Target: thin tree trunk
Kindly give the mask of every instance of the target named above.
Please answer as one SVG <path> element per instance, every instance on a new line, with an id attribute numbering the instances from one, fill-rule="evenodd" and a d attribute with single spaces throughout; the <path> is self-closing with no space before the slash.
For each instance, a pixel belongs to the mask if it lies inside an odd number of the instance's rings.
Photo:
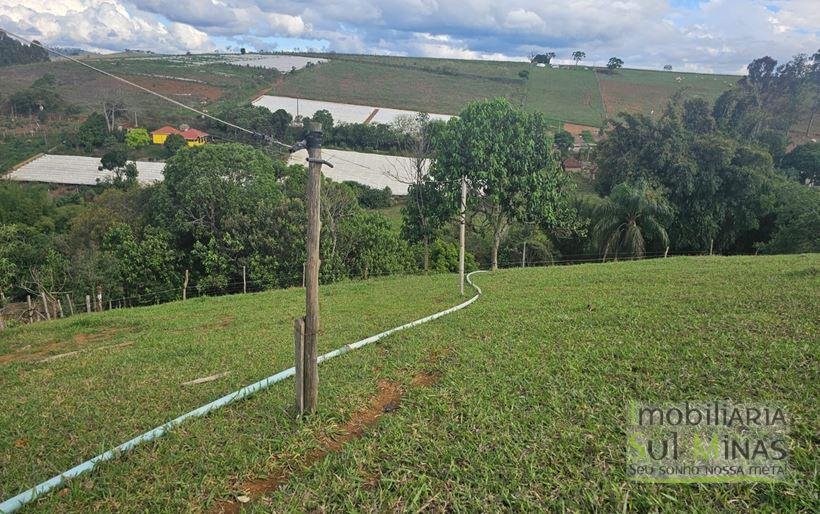
<path id="1" fill-rule="evenodd" d="M 429 236 L 425 235 L 423 239 L 423 247 L 424 247 L 423 251 L 424 265 L 423 263 L 425 273 L 429 272 Z"/>

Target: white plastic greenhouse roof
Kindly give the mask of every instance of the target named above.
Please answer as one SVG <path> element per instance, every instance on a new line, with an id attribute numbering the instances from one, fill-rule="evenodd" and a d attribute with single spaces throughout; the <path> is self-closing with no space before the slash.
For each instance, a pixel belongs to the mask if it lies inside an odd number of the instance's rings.
<path id="1" fill-rule="evenodd" d="M 93 157 L 57 155 L 46 154 L 24 165 L 5 176 L 6 179 L 29 182 L 40 182 L 75 185 L 94 185 L 114 175 L 111 171 L 99 169 L 101 165 L 99 158 Z M 163 180 L 164 162 L 137 161 L 138 181 L 144 184 L 149 184 Z"/>

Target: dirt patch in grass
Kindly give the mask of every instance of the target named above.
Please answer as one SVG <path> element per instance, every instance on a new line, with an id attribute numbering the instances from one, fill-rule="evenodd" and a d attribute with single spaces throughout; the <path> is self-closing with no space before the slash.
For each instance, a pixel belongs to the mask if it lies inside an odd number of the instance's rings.
<path id="1" fill-rule="evenodd" d="M 149 89 L 179 100 L 177 97 L 187 97 L 191 99 L 204 100 L 211 102 L 218 100 L 224 94 L 220 88 L 213 86 L 190 81 L 177 80 L 166 78 L 158 78 L 132 75 L 125 77 L 133 82 Z"/>
<path id="2" fill-rule="evenodd" d="M 340 451 L 345 444 L 364 435 L 366 430 L 376 424 L 382 415 L 396 411 L 406 391 L 399 382 L 381 380 L 378 385 L 378 391 L 371 399 L 367 407 L 353 414 L 349 420 L 341 426 L 334 435 L 325 435 L 318 437 L 318 448 L 309 453 L 297 463 L 291 463 L 290 467 L 284 463 L 268 477 L 243 483 L 236 488 L 244 493 L 235 501 L 225 500 L 217 502 L 212 512 L 217 513 L 230 514 L 240 512 L 243 504 L 256 497 L 264 496 L 275 491 L 293 475 L 306 470 L 332 452 Z M 429 387 L 436 383 L 439 378 L 439 374 L 423 371 L 413 376 L 409 384 L 414 387 Z"/>

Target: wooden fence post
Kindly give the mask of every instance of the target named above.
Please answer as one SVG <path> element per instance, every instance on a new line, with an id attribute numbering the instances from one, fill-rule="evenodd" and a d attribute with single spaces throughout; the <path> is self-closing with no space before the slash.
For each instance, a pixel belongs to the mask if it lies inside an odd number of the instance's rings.
<path id="1" fill-rule="evenodd" d="M 91 297 L 90 295 L 86 295 L 85 297 L 86 305 L 86 309 L 87 313 L 91 313 L 92 312 L 91 307 Z"/>
<path id="2" fill-rule="evenodd" d="M 713 254 L 713 239 L 710 239 L 710 244 L 709 255 L 712 256 Z"/>
<path id="3" fill-rule="evenodd" d="M 664 258 L 667 258 L 668 253 L 669 249 L 669 247 L 667 246 L 664 253 Z"/>
<path id="4" fill-rule="evenodd" d="M 247 292 L 246 272 L 246 266 L 243 266 L 242 270 L 243 290 L 243 294 L 246 294 Z"/>
<path id="5" fill-rule="evenodd" d="M 305 333 L 304 338 L 304 408 L 306 415 L 316 411 L 318 396 L 318 354 L 317 350 L 320 325 L 319 300 L 319 284 L 321 212 L 320 208 L 322 169 L 321 147 L 322 141 L 322 125 L 315 122 L 309 122 L 306 140 L 309 168 L 306 192 L 306 201 L 308 225 L 307 230 L 307 262 L 305 267 L 306 299 Z"/>
<path id="6" fill-rule="evenodd" d="M 49 311 L 47 298 L 45 292 L 41 292 L 41 297 L 44 308 L 46 319 L 49 320 L 51 319 L 50 311 Z"/>
<path id="7" fill-rule="evenodd" d="M 62 307 L 61 300 L 59 299 L 56 300 L 57 311 L 59 315 L 59 318 L 63 318 L 64 317 L 64 313 Z"/>
<path id="8" fill-rule="evenodd" d="M 33 312 L 34 310 L 32 302 L 31 297 L 30 295 L 27 295 L 27 302 L 28 312 L 29 324 L 33 324 Z"/>
<path id="9" fill-rule="evenodd" d="M 66 297 L 69 308 L 70 315 L 73 316 L 74 314 L 74 309 L 70 294 L 66 292 L 65 297 Z"/>
<path id="10" fill-rule="evenodd" d="M 101 286 L 97 286 L 97 297 L 96 295 L 97 303 L 96 301 L 97 305 L 96 307 L 98 312 L 102 312 L 103 310 L 102 297 L 102 290 Z"/>
<path id="11" fill-rule="evenodd" d="M 189 271 L 187 268 L 185 271 L 185 275 L 182 293 L 182 299 L 183 301 L 187 300 L 187 291 L 189 279 Z"/>
<path id="12" fill-rule="evenodd" d="M 303 415 L 305 406 L 304 403 L 304 364 L 305 360 L 304 345 L 304 331 L 305 327 L 304 318 L 295 318 L 294 325 L 295 370 L 295 387 L 296 409 L 298 415 Z"/>

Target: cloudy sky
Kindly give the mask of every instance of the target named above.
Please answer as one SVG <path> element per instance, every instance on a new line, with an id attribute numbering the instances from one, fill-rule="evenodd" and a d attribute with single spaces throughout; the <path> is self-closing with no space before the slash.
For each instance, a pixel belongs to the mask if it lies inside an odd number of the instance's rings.
<path id="1" fill-rule="evenodd" d="M 678 70 L 740 73 L 749 61 L 766 54 L 783 61 L 800 52 L 812 53 L 820 48 L 820 0 L 555 0 L 325 0 L 0 0 L 0 27 L 53 45 L 76 47 L 109 52 L 128 48 L 170 53 L 247 48 L 261 50 L 319 49 L 349 52 L 423 56 L 520 60 L 534 51 L 552 50 L 566 60 L 574 49 L 585 50 L 588 63 L 603 64 L 611 56 L 621 57 L 628 67 L 659 68 L 668 63 Z"/>

